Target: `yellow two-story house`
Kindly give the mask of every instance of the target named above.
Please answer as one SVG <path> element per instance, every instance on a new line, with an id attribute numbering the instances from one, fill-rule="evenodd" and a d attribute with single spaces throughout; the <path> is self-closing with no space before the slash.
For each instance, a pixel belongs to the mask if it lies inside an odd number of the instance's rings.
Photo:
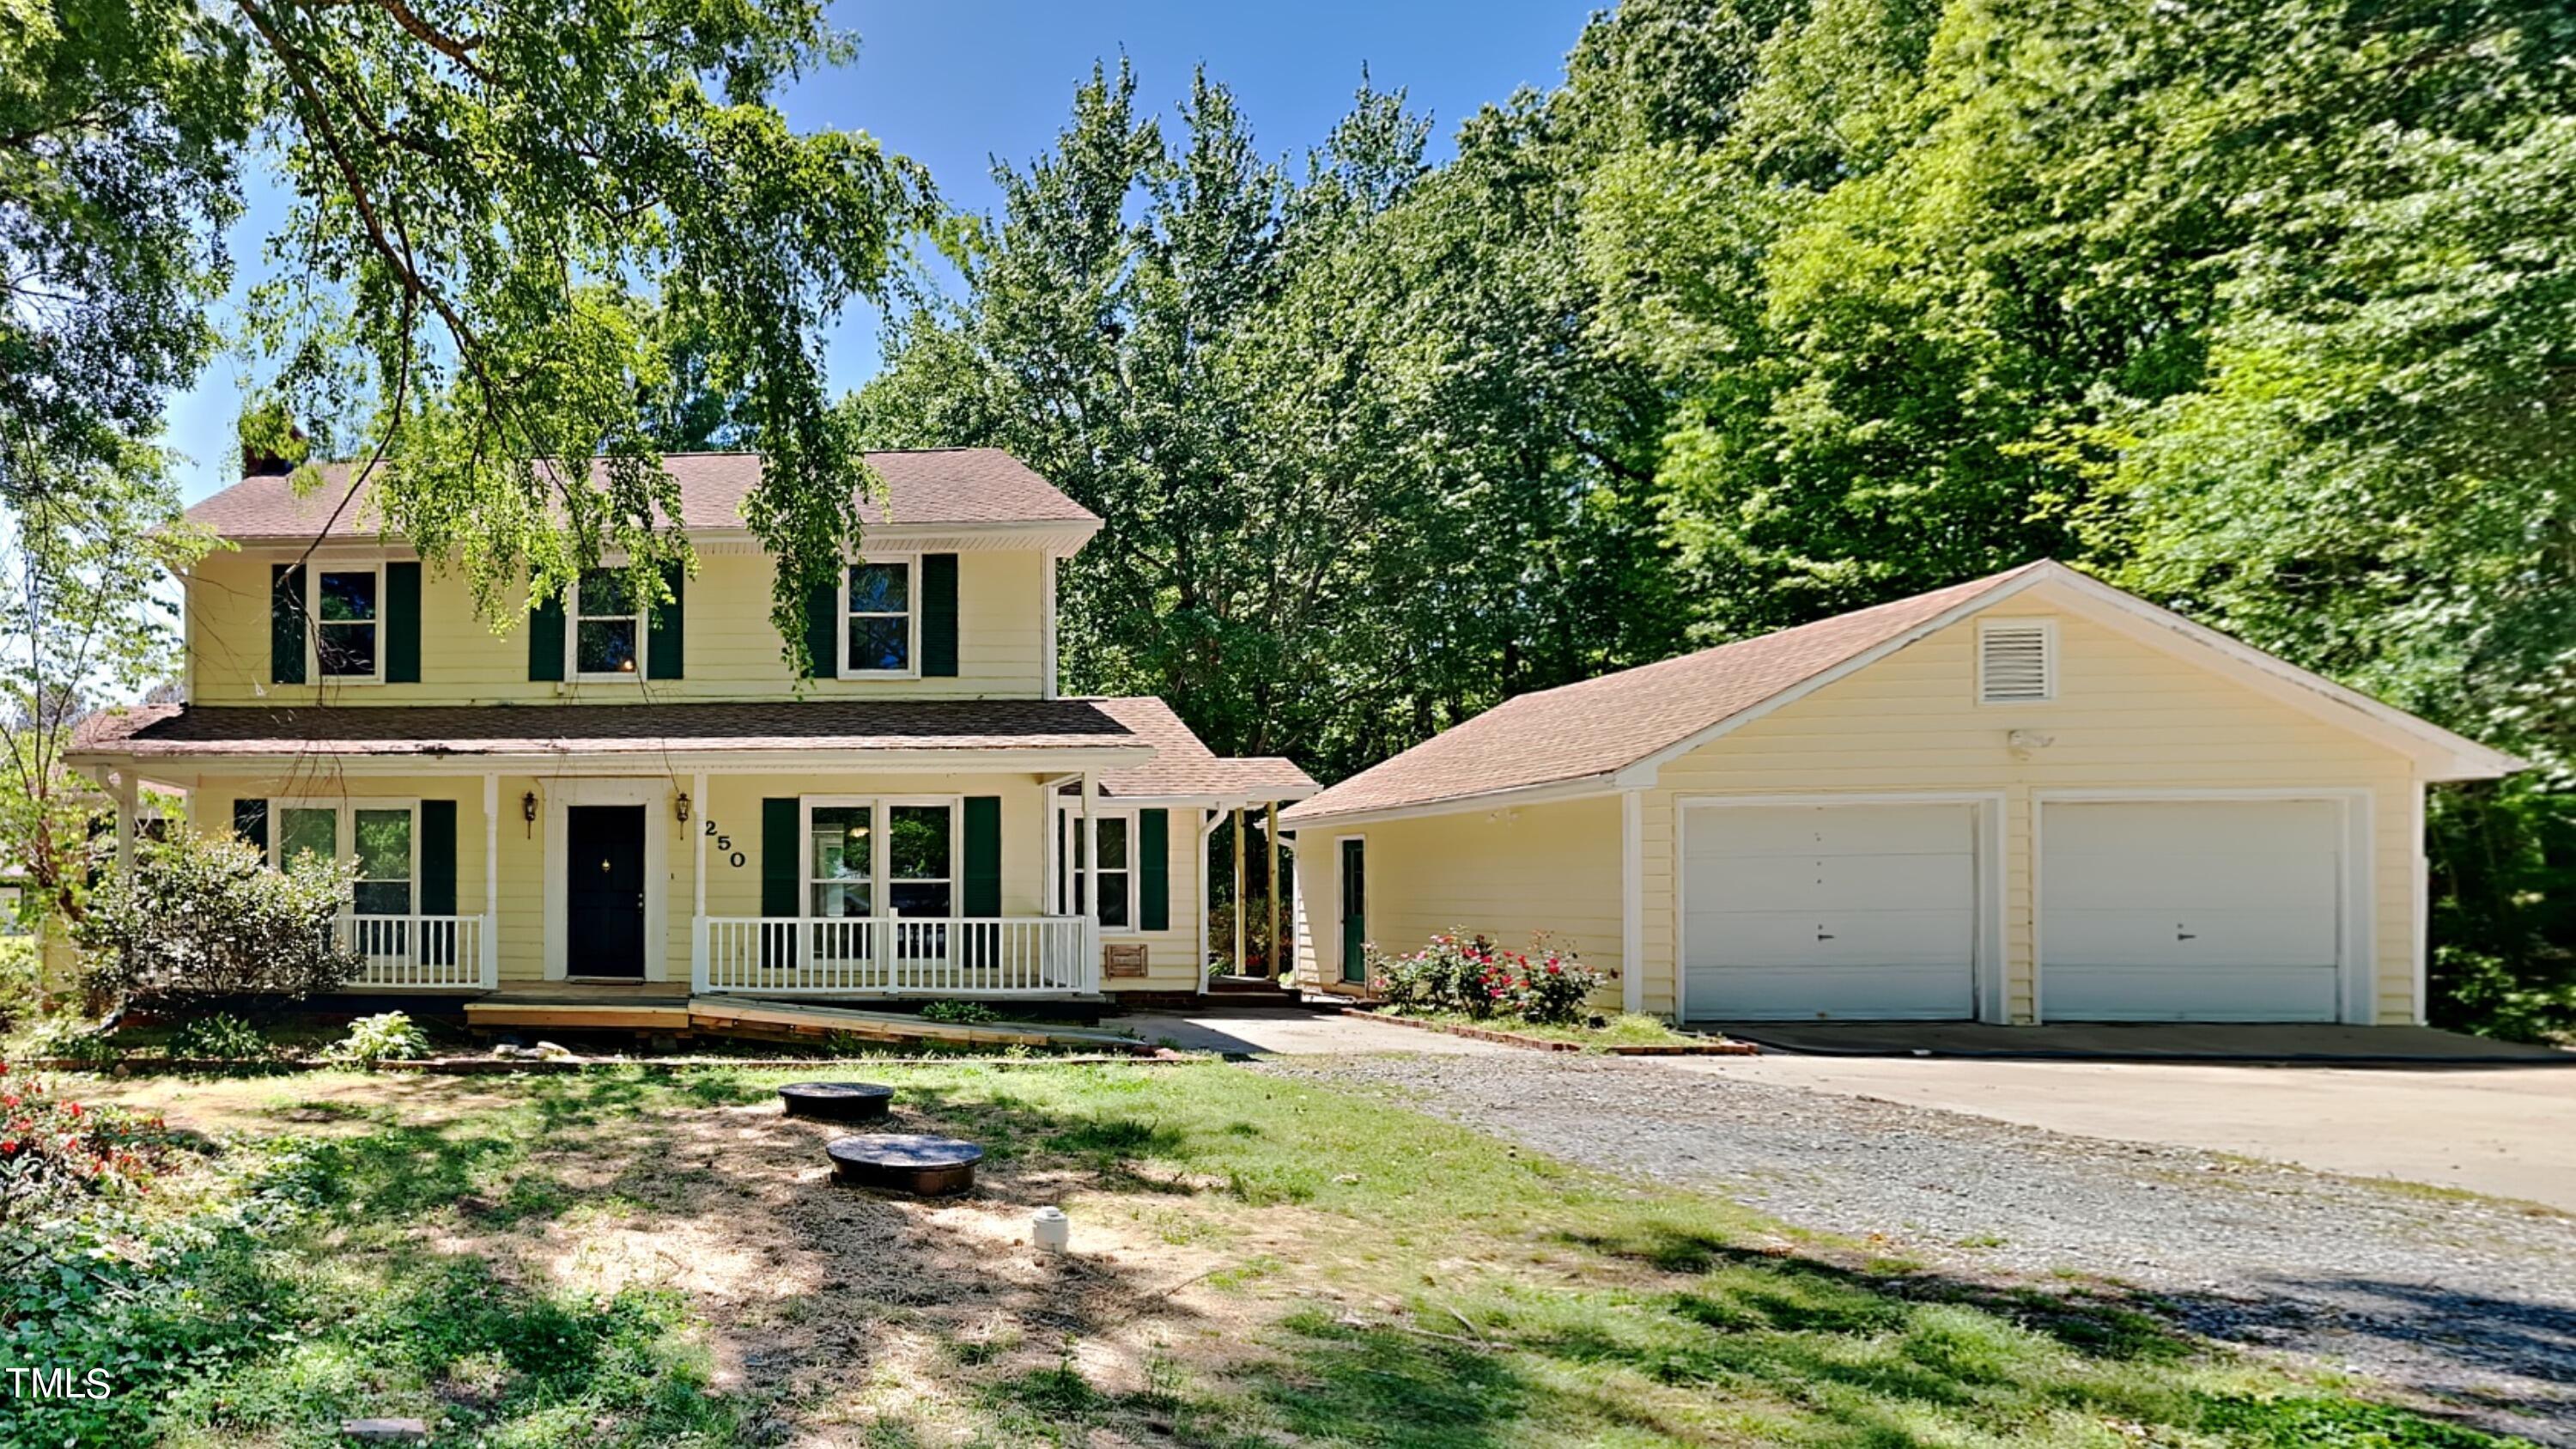
<path id="1" fill-rule="evenodd" d="M 1315 784 L 1284 759 L 1219 759 L 1157 698 L 1066 698 L 1057 691 L 1056 576 L 1102 521 L 1015 459 L 993 449 L 871 454 L 886 490 L 866 511 L 865 551 L 809 609 L 814 678 L 793 677 L 769 614 L 774 564 L 740 514 L 761 473 L 753 453 L 677 455 L 667 460 L 698 569 L 659 607 L 637 599 L 616 567 L 594 570 L 504 634 L 476 614 L 463 580 L 378 527 L 366 487 L 335 466 L 307 493 L 280 471 L 250 476 L 188 512 L 233 546 L 210 554 L 184 578 L 186 702 L 103 716 L 85 730 L 72 761 L 110 783 L 128 850 L 137 791 L 150 784 L 182 793 L 193 829 L 232 831 L 280 863 L 308 851 L 352 862 L 357 880 L 343 928 L 366 964 L 353 990 L 484 993 L 565 983 L 806 998 L 1032 997 L 1197 991 L 1207 957 L 1208 833 L 1233 810 L 1305 797 Z"/>

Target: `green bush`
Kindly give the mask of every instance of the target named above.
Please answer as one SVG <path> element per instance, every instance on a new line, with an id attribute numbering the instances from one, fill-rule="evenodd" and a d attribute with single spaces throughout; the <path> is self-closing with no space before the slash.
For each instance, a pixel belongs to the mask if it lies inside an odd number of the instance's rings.
<path id="1" fill-rule="evenodd" d="M 34 939 L 28 936 L 0 936 L 0 1033 L 11 1031 L 39 1014 L 43 995 L 41 954 Z"/>
<path id="2" fill-rule="evenodd" d="M 20 1042 L 21 1054 L 27 1057 L 64 1060 L 99 1065 L 111 1063 L 123 1055 L 123 1049 L 110 1033 L 85 1017 L 69 1013 L 37 1020 L 25 1031 Z"/>
<path id="3" fill-rule="evenodd" d="M 371 1068 L 385 1060 L 417 1060 L 431 1055 L 431 1044 L 425 1032 L 403 1012 L 392 1011 L 352 1021 L 349 1034 L 324 1052 L 327 1059 Z"/>
<path id="4" fill-rule="evenodd" d="M 992 1008 L 982 1002 L 967 1000 L 941 1000 L 928 1003 L 919 1013 L 924 1020 L 936 1023 L 970 1025 L 990 1022 L 999 1018 Z"/>
<path id="5" fill-rule="evenodd" d="M 102 999 L 178 1014 L 220 1006 L 237 1010 L 269 1009 L 337 988 L 356 974 L 362 959 L 337 939 L 333 924 L 349 898 L 353 866 L 300 855 L 287 871 L 272 870 L 259 850 L 238 841 L 179 830 L 168 841 L 143 848 L 134 871 L 111 877 L 76 930 L 88 987 Z"/>
<path id="6" fill-rule="evenodd" d="M 228 1062 L 251 1063 L 271 1061 L 278 1055 L 276 1047 L 250 1022 L 232 1013 L 216 1013 L 183 1021 L 169 1035 L 166 1052 L 170 1057 Z"/>

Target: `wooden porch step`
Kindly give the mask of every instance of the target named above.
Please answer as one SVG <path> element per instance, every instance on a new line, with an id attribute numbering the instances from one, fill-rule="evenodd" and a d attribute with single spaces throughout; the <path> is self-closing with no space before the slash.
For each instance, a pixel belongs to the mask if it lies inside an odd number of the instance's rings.
<path id="1" fill-rule="evenodd" d="M 1073 1045 L 1118 1049 L 1136 1049 L 1135 1039 L 1110 1031 L 1033 1023 L 1002 1021 L 974 1024 L 929 1022 L 914 1014 L 724 995 L 690 997 L 688 1012 L 694 1029 L 721 1032 L 733 1027 L 820 1034 L 830 1032 L 891 1041 L 926 1041 L 978 1045 Z"/>
<path id="2" fill-rule="evenodd" d="M 1295 994 L 1288 983 L 1266 977 L 1244 977 L 1219 974 L 1207 978 L 1206 995 L 1275 997 Z"/>
<path id="3" fill-rule="evenodd" d="M 660 989 L 606 991 L 586 984 L 510 988 L 491 997 L 463 1004 L 468 1027 L 487 1030 L 634 1031 L 662 1034 L 708 1034 L 786 1040 L 841 1034 L 879 1041 L 988 1046 L 1063 1046 L 1115 1050 L 1140 1050 L 1134 1038 L 1105 1030 L 1008 1020 L 974 1024 L 932 1022 L 912 1013 L 869 1010 L 857 1007 L 720 994 L 693 996 Z"/>
<path id="4" fill-rule="evenodd" d="M 468 1027 L 490 1029 L 636 1030 L 675 1033 L 691 1030 L 691 1012 L 686 997 L 676 999 L 617 1001 L 585 1000 L 550 1001 L 524 998 L 467 1002 L 464 1009 Z"/>

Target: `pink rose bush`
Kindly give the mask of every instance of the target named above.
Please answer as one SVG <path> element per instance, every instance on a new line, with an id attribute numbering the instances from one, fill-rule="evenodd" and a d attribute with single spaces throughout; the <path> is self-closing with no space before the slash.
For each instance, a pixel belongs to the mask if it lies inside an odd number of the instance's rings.
<path id="1" fill-rule="evenodd" d="M 1528 953 L 1499 949 L 1490 938 L 1456 931 L 1433 936 L 1422 950 L 1393 958 L 1372 951 L 1369 976 L 1373 991 L 1398 1010 L 1459 1012 L 1478 1019 L 1505 1015 L 1540 1024 L 1571 1024 L 1583 1018 L 1590 994 L 1606 982 L 1604 974 L 1585 967 L 1573 953 L 1538 937 Z"/>

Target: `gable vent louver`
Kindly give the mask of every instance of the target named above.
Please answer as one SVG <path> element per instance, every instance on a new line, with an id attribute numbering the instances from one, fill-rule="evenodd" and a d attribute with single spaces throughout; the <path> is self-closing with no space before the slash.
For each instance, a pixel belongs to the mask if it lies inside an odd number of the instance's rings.
<path id="1" fill-rule="evenodd" d="M 2049 628 L 2044 624 L 1993 624 L 1979 633 L 1979 682 L 1981 703 L 2041 702 L 2053 698 L 2053 663 Z"/>

